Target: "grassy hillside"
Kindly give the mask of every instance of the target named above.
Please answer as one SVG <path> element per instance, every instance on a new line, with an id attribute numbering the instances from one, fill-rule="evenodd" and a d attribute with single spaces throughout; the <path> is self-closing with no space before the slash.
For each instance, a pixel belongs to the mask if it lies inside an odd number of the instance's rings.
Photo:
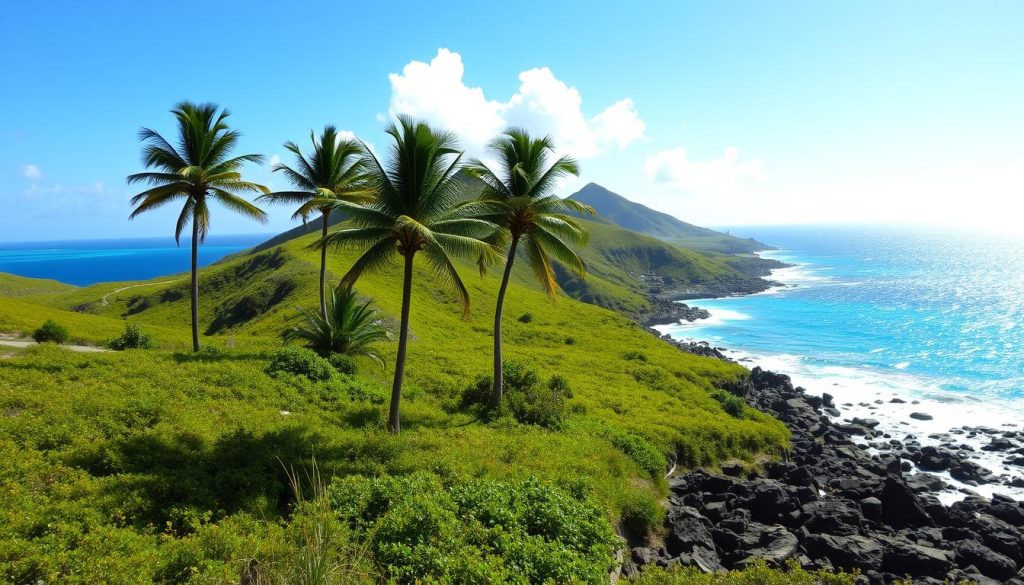
<path id="1" fill-rule="evenodd" d="M 588 268 L 587 276 L 581 278 L 565 270 L 559 271 L 560 283 L 572 297 L 605 307 L 627 312 L 633 312 L 648 307 L 651 289 L 682 288 L 744 278 L 741 274 L 729 266 L 724 258 L 712 258 L 704 254 L 674 246 L 658 239 L 612 225 L 582 220 L 591 235 L 591 243 L 580 253 Z"/>
<path id="2" fill-rule="evenodd" d="M 56 281 L 57 280 L 29 278 L 0 272 L 0 297 L 26 297 L 64 293 L 73 290 L 74 286 Z"/>
<path id="3" fill-rule="evenodd" d="M 788 441 L 783 425 L 749 409 L 732 417 L 712 395 L 715 385 L 745 375 L 742 367 L 678 352 L 615 312 L 563 297 L 553 304 L 520 273 L 510 287 L 506 307 L 506 356 L 536 369 L 543 381 L 560 374 L 572 389 L 565 423 L 557 431 L 504 418 L 488 423 L 458 404 L 461 392 L 490 367 L 492 310 L 498 274 L 479 278 L 468 264 L 462 272 L 474 300 L 468 320 L 422 264 L 416 270 L 402 436 L 385 434 L 387 372 L 362 362 L 358 379 L 337 374 L 324 383 L 265 371 L 294 305 L 316 306 L 316 251 L 307 250 L 312 234 L 262 252 L 243 254 L 201 270 L 201 316 L 207 344 L 227 349 L 195 355 L 164 350 L 80 355 L 45 346 L 0 361 L 0 451 L 0 470 L 0 576 L 16 582 L 229 582 L 237 577 L 241 558 L 256 558 L 272 568 L 301 553 L 301 515 L 287 522 L 293 503 L 282 464 L 300 466 L 314 454 L 332 487 L 333 505 L 356 510 L 373 526 L 371 533 L 339 528 L 340 551 L 374 535 L 368 555 L 378 561 L 371 570 L 396 578 L 404 571 L 454 580 L 453 569 L 431 564 L 435 558 L 512 580 L 516 574 L 595 581 L 611 558 L 600 536 L 621 518 L 638 530 L 656 529 L 666 486 L 661 474 L 671 458 L 689 466 L 776 452 Z M 165 347 L 186 347 L 189 321 L 186 281 L 171 277 L 143 283 L 115 283 L 60 291 L 32 299 L 0 297 L 0 331 L 29 331 L 50 317 L 67 325 L 75 338 L 99 342 L 119 334 L 125 318 L 140 323 Z M 540 533 L 512 518 L 488 529 L 459 525 L 486 501 L 465 496 L 490 492 L 525 498 L 522 504 L 500 504 L 502 510 L 528 510 L 543 492 L 552 506 L 569 505 L 551 523 L 580 521 L 594 529 L 588 537 Z M 399 312 L 400 274 L 394 269 L 362 279 L 356 288 L 392 316 Z M 358 494 L 377 485 L 359 475 L 415 484 L 422 499 L 375 509 Z M 354 258 L 347 254 L 331 256 L 329 270 L 336 279 Z M 410 531 L 427 539 L 410 550 L 393 547 Z M 405 506 L 428 515 L 412 525 Z M 595 253 L 615 249 L 598 235 Z M 607 271 L 609 287 L 616 272 L 595 261 L 593 269 Z M 381 347 L 390 367 L 395 344 Z M 598 517 L 570 520 L 594 507 Z M 647 260 L 639 257 L 627 261 L 639 271 Z M 569 573 L 528 573 L 549 567 Z"/>
<path id="4" fill-rule="evenodd" d="M 767 249 L 766 245 L 751 239 L 742 239 L 723 233 L 686 223 L 668 214 L 657 211 L 628 199 L 594 183 L 590 183 L 569 197 L 592 206 L 603 220 L 627 229 L 660 239 L 688 249 L 729 254 L 749 253 Z"/>

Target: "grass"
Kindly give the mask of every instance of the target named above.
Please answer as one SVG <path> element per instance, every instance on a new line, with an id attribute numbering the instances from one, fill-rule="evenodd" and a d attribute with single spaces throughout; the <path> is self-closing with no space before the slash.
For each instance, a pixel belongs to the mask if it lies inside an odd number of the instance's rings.
<path id="1" fill-rule="evenodd" d="M 201 270 L 201 321 L 208 350 L 196 355 L 173 350 L 188 347 L 189 319 L 186 283 L 154 284 L 110 294 L 108 306 L 96 301 L 120 285 L 104 284 L 34 297 L 0 298 L 0 331 L 31 331 L 49 317 L 67 326 L 74 340 L 99 343 L 121 334 L 127 317 L 153 336 L 163 350 L 76 354 L 55 347 L 35 347 L 0 361 L 0 576 L 18 582 L 233 582 L 248 558 L 271 564 L 299 554 L 294 496 L 283 466 L 298 466 L 315 456 L 324 478 L 427 475 L 438 478 L 437 493 L 457 493 L 478 479 L 497 483 L 498 491 L 513 490 L 528 477 L 600 510 L 609 527 L 620 519 L 639 530 L 657 529 L 667 487 L 658 464 L 672 455 L 685 467 L 710 464 L 731 458 L 747 460 L 787 448 L 788 435 L 781 423 L 748 409 L 740 419 L 727 413 L 711 394 L 717 384 L 746 375 L 741 366 L 681 353 L 613 311 L 562 297 L 554 304 L 520 271 L 510 286 L 505 323 L 506 357 L 536 367 L 544 380 L 558 373 L 572 390 L 567 419 L 558 432 L 504 418 L 486 423 L 458 405 L 462 390 L 490 368 L 492 308 L 499 274 L 478 278 L 468 264 L 463 271 L 473 302 L 468 320 L 450 296 L 421 266 L 415 275 L 402 435 L 395 438 L 384 431 L 389 373 L 361 359 L 358 379 L 337 375 L 324 382 L 265 372 L 294 306 L 316 307 L 317 252 L 307 249 L 311 235 L 262 252 L 237 255 Z M 472 546 L 518 551 L 537 571 L 545 555 L 576 554 L 572 539 L 535 541 L 536 534 L 521 533 L 523 548 L 507 549 L 507 538 L 478 536 L 487 526 L 471 525 Z M 393 318 L 399 311 L 400 274 L 394 269 L 360 279 L 356 289 Z M 330 257 L 328 269 L 334 278 L 340 277 L 353 255 L 341 254 Z M 395 348 L 391 342 L 379 348 L 390 366 Z M 480 571 L 513 574 L 487 560 Z M 380 510 L 382 522 L 398 512 Z M 428 568 L 437 579 L 448 573 Z M 504 558 L 494 551 L 483 559 Z"/>

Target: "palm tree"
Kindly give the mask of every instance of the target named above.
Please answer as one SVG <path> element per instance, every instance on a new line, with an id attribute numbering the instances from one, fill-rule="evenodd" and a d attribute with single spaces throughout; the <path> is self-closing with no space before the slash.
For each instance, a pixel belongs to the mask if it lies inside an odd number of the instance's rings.
<path id="1" fill-rule="evenodd" d="M 550 137 L 532 138 L 524 129 L 510 128 L 490 143 L 489 149 L 496 157 L 500 170 L 496 173 L 480 160 L 472 160 L 467 170 L 485 184 L 478 201 L 494 204 L 498 210 L 494 215 L 482 216 L 502 226 L 496 241 L 508 245 L 504 271 L 497 297 L 494 320 L 493 390 L 490 407 L 499 407 L 503 392 L 502 319 L 503 305 L 509 279 L 517 254 L 522 254 L 545 291 L 553 299 L 559 287 L 551 264 L 552 258 L 581 274 L 585 271 L 585 265 L 571 246 L 584 246 L 587 241 L 587 232 L 568 212 L 594 214 L 591 207 L 571 199 L 563 199 L 551 194 L 560 178 L 579 174 L 578 164 L 571 157 L 563 156 L 548 164 L 554 153 L 554 145 Z"/>
<path id="2" fill-rule="evenodd" d="M 339 353 L 351 356 L 364 355 L 376 361 L 383 367 L 383 362 L 378 354 L 371 349 L 371 344 L 388 339 L 386 330 L 379 322 L 381 317 L 370 300 L 361 301 L 356 293 L 348 286 L 340 286 L 331 292 L 329 308 L 329 317 L 325 318 L 315 311 L 299 308 L 300 322 L 284 331 L 285 341 L 299 340 L 304 341 L 308 347 L 324 357 L 328 357 L 333 353 Z"/>
<path id="3" fill-rule="evenodd" d="M 489 237 L 498 227 L 479 217 L 478 206 L 460 204 L 462 181 L 457 178 L 462 154 L 457 150 L 455 136 L 448 132 L 434 130 L 426 124 L 404 116 L 386 130 L 394 140 L 386 166 L 364 145 L 368 181 L 375 194 L 374 201 L 366 205 L 339 200 L 333 205 L 348 214 L 353 227 L 332 232 L 321 243 L 327 246 L 353 246 L 365 250 L 342 279 L 342 284 L 352 284 L 362 273 L 381 269 L 398 255 L 404 259 L 402 302 L 399 341 L 388 421 L 389 430 L 397 434 L 400 430 L 400 403 L 407 345 L 414 256 L 422 254 L 430 266 L 457 295 L 467 317 L 469 309 L 469 294 L 452 262 L 452 255 L 493 258 L 496 253 L 481 238 Z"/>
<path id="4" fill-rule="evenodd" d="M 295 143 L 287 142 L 283 146 L 294 154 L 297 164 L 295 168 L 282 164 L 275 165 L 273 170 L 284 174 L 289 182 L 299 190 L 269 193 L 258 198 L 273 203 L 285 203 L 300 204 L 292 219 L 301 218 L 305 223 L 312 212 L 319 212 L 322 222 L 322 237 L 326 237 L 329 227 L 333 201 L 338 199 L 356 202 L 366 202 L 371 194 L 366 188 L 363 173 L 362 150 L 358 141 L 341 137 L 335 127 L 326 125 L 319 139 L 311 131 L 310 136 L 313 147 L 312 153 L 307 157 Z M 326 287 L 326 247 L 321 247 L 319 290 L 321 313 L 324 319 L 328 318 Z"/>
<path id="5" fill-rule="evenodd" d="M 198 245 L 204 241 L 210 226 L 210 201 L 215 201 L 232 211 L 265 223 L 267 214 L 238 194 L 246 192 L 268 193 L 266 186 L 243 180 L 240 171 L 245 162 L 260 163 L 263 157 L 253 154 L 229 157 L 241 134 L 229 128 L 225 122 L 230 113 L 214 104 L 196 104 L 188 101 L 179 103 L 171 112 L 178 122 L 177 149 L 154 130 L 143 128 L 138 135 L 143 143 L 142 160 L 145 168 L 157 170 L 127 176 L 128 184 L 145 183 L 151 187 L 130 199 L 134 208 L 129 219 L 178 200 L 185 201 L 176 222 L 175 239 L 180 245 L 180 235 L 191 220 L 191 310 L 193 350 L 199 352 L 198 303 Z"/>

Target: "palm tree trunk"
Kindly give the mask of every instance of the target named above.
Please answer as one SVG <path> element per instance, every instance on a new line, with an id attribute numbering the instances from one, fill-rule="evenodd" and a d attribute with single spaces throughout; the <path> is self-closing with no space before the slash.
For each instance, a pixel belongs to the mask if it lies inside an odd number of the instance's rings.
<path id="1" fill-rule="evenodd" d="M 498 293 L 495 312 L 493 337 L 494 341 L 493 360 L 493 390 L 489 406 L 496 409 L 500 406 L 503 395 L 503 366 L 502 343 L 502 328 L 503 304 L 518 244 L 518 237 L 514 237 L 511 243 L 502 280 Z"/>
<path id="2" fill-rule="evenodd" d="M 400 402 L 406 354 L 411 295 L 411 283 L 413 275 L 413 262 L 414 252 L 407 252 L 405 258 L 400 332 L 394 379 L 389 412 L 388 427 L 391 433 L 396 434 L 400 433 Z"/>
<path id="3" fill-rule="evenodd" d="M 193 348 L 194 352 L 200 351 L 198 314 L 198 251 L 199 229 L 198 222 L 193 218 L 191 249 L 191 311 Z"/>
<path id="4" fill-rule="evenodd" d="M 319 281 L 319 290 L 321 311 L 324 319 L 328 321 L 328 310 L 326 302 L 326 266 L 327 250 L 326 246 L 321 246 L 321 257 Z M 323 223 L 322 228 L 322 237 L 326 238 L 328 231 L 330 210 L 324 210 L 322 214 Z"/>

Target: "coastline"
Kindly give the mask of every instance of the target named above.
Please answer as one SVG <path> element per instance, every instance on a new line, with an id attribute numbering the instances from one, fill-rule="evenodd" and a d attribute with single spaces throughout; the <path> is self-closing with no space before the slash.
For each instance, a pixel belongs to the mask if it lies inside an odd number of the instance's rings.
<path id="1" fill-rule="evenodd" d="M 1018 421 L 1024 420 L 1024 409 L 1007 401 L 984 400 L 942 389 L 915 376 L 904 373 L 899 363 L 887 372 L 874 368 L 824 367 L 820 364 L 809 364 L 806 357 L 783 354 L 763 355 L 727 348 L 719 341 L 700 338 L 699 328 L 717 319 L 734 320 L 747 317 L 719 310 L 688 306 L 689 314 L 706 316 L 690 321 L 696 335 L 671 337 L 666 331 L 679 324 L 645 324 L 656 334 L 683 351 L 738 362 L 752 368 L 756 366 L 789 376 L 795 385 L 805 387 L 812 393 L 828 393 L 834 397 L 834 406 L 825 414 L 833 424 L 851 426 L 856 432 L 853 441 L 873 454 L 902 455 L 904 459 L 912 460 L 906 445 L 939 450 L 941 461 L 913 461 L 914 471 L 937 474 L 947 484 L 938 497 L 947 504 L 973 496 L 992 498 L 995 493 L 1024 502 L 1024 432 Z M 777 285 L 755 294 L 776 294 L 788 288 L 808 285 L 829 278 L 805 272 L 806 265 L 787 260 L 786 267 L 773 270 L 769 277 Z M 858 424 L 869 420 L 870 428 Z"/>
<path id="2" fill-rule="evenodd" d="M 669 478 L 670 497 L 665 540 L 631 548 L 632 572 L 647 564 L 696 566 L 707 573 L 746 567 L 758 559 L 778 568 L 793 560 L 805 569 L 862 571 L 858 584 L 881 585 L 912 577 L 915 583 L 935 584 L 968 581 L 986 585 L 998 583 L 1024 584 L 1024 505 L 1001 495 L 988 499 L 973 496 L 948 505 L 941 501 L 942 479 L 930 473 L 915 473 L 909 461 L 895 455 L 874 453 L 855 442 L 857 431 L 832 421 L 824 412 L 833 404 L 829 397 L 814 396 L 793 385 L 790 378 L 754 367 L 749 380 L 725 389 L 742 398 L 751 406 L 784 422 L 792 434 L 792 450 L 779 462 L 766 465 L 762 474 L 741 464 L 724 464 L 720 472 L 700 470 Z"/>

